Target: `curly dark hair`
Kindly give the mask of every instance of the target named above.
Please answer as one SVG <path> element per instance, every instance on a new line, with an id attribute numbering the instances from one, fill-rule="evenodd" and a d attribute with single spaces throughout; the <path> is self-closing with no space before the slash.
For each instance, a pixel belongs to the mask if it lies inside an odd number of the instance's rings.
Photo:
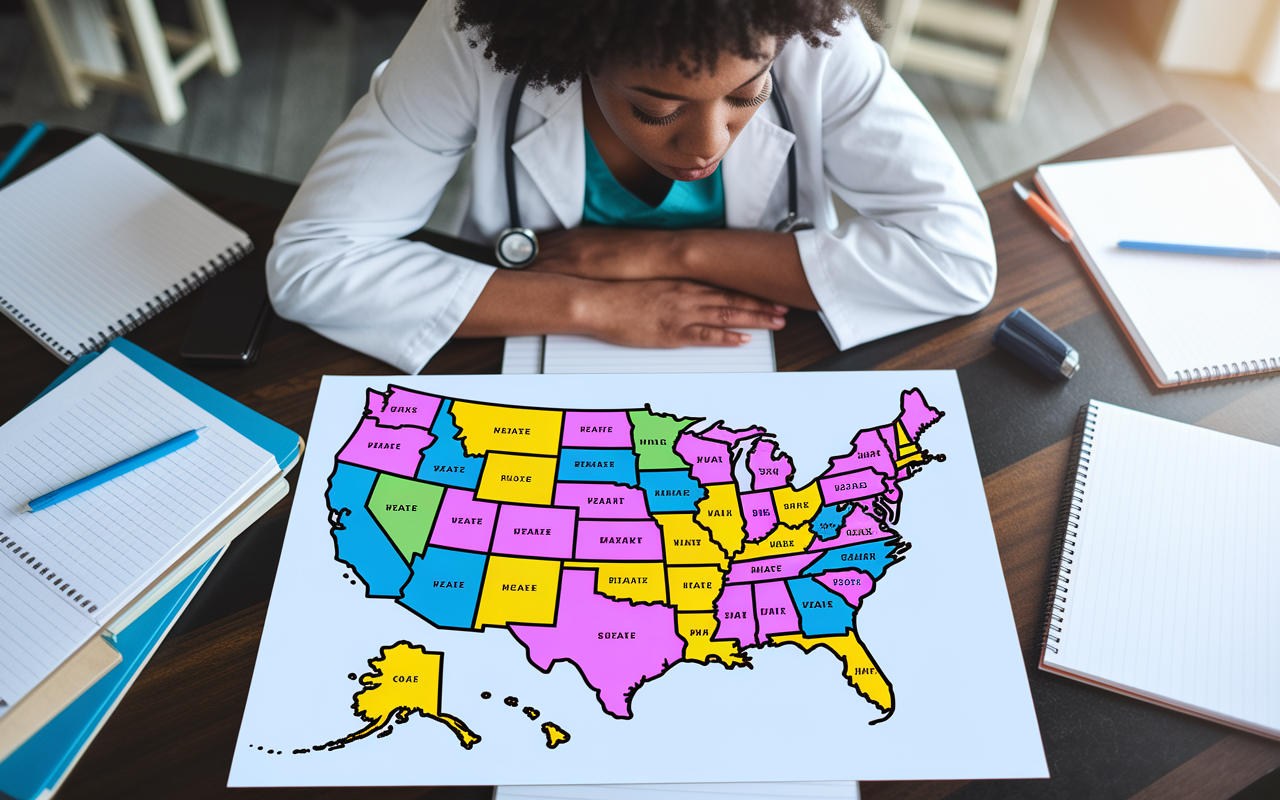
<path id="1" fill-rule="evenodd" d="M 838 25 L 856 13 L 874 37 L 883 27 L 873 0 L 457 0 L 457 30 L 470 33 L 472 48 L 484 43 L 484 54 L 502 73 L 525 73 L 532 88 L 551 86 L 561 91 L 570 83 L 611 63 L 676 65 L 689 76 L 704 68 L 714 70 L 718 54 L 728 52 L 745 59 L 759 59 L 772 54 L 760 51 L 762 37 L 785 41 L 798 34 L 812 47 L 822 46 L 825 38 L 838 35 Z"/>

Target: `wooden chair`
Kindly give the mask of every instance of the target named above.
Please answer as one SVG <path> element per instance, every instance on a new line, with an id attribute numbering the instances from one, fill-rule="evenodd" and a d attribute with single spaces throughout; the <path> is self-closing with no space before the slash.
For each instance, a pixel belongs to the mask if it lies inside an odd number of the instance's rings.
<path id="1" fill-rule="evenodd" d="M 180 84 L 209 62 L 223 75 L 232 75 L 240 68 L 240 56 L 223 0 L 187 0 L 194 30 L 182 30 L 161 23 L 152 0 L 26 0 L 31 18 L 40 35 L 63 103 L 81 109 L 90 102 L 95 88 L 140 95 L 158 120 L 169 125 L 183 118 L 187 109 Z"/>
<path id="2" fill-rule="evenodd" d="M 965 0 L 887 0 L 885 16 L 888 27 L 882 39 L 894 67 L 916 69 L 945 77 L 994 88 L 993 116 L 1000 120 L 1017 121 L 1021 116 L 1034 74 L 1043 55 L 1056 0 L 1020 0 L 1017 11 Z M 972 43 L 985 49 L 968 48 L 964 43 Z M 988 51 L 993 49 L 1003 51 L 999 56 Z"/>

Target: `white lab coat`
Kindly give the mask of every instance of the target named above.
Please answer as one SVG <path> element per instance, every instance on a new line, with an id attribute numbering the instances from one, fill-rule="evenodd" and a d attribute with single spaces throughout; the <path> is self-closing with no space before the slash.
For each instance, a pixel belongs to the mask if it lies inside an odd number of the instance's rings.
<path id="1" fill-rule="evenodd" d="M 312 167 L 285 215 L 266 263 L 270 294 L 278 314 L 415 374 L 456 331 L 495 269 L 400 237 L 422 228 L 467 150 L 473 147 L 471 199 L 461 235 L 487 245 L 509 224 L 504 175 L 503 130 L 515 77 L 497 72 L 454 26 L 453 2 L 431 0 Z M 774 68 L 796 132 L 781 128 L 772 103 L 761 106 L 722 160 L 727 227 L 771 230 L 787 213 L 787 152 L 797 138 L 799 213 L 814 220 L 818 229 L 795 233 L 804 270 L 830 333 L 841 349 L 910 328 L 982 309 L 993 295 L 996 272 L 994 248 L 986 213 L 951 146 L 856 18 L 827 47 L 811 48 L 798 38 L 786 44 Z M 580 84 L 561 92 L 526 90 L 515 127 L 516 182 L 522 223 L 537 231 L 576 227 L 582 220 L 585 175 L 584 132 Z M 860 214 L 838 228 L 831 191 Z"/>

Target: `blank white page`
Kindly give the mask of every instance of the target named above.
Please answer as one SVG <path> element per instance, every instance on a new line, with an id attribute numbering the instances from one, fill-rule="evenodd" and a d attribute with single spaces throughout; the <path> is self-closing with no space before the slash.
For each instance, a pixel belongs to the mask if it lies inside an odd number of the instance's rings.
<path id="1" fill-rule="evenodd" d="M 694 346 L 669 349 L 637 348 L 614 345 L 587 336 L 546 335 L 541 370 L 546 374 L 582 373 L 662 373 L 771 372 L 776 370 L 772 334 L 769 330 L 742 330 L 753 337 L 749 343 L 735 347 L 708 347 Z"/>
<path id="2" fill-rule="evenodd" d="M 1084 446 L 1087 470 L 1074 549 L 1058 651 L 1045 650 L 1045 664 L 1198 713 L 1280 735 L 1280 682 L 1276 681 L 1280 647 L 1280 448 L 1094 401 L 1091 444 Z"/>
<path id="3" fill-rule="evenodd" d="M 98 134 L 0 191 L 0 309 L 68 363 L 85 352 L 95 350 L 176 300 L 252 246 L 247 235 L 184 193 L 108 139 Z"/>
<path id="4" fill-rule="evenodd" d="M 1202 376 L 1280 369 L 1280 261 L 1120 250 L 1116 243 L 1128 240 L 1280 250 L 1280 206 L 1234 146 L 1198 150 L 1048 165 L 1040 167 L 1037 180 L 1052 203 L 1069 222 L 1087 262 L 1127 328 L 1164 384 L 1176 383 Z"/>
<path id="5" fill-rule="evenodd" d="M 108 350 L 0 429 L 0 551 L 37 574 L 47 590 L 99 624 L 106 622 L 219 522 L 280 470 L 272 455 L 114 349 Z M 25 502 L 186 432 L 205 426 L 197 442 L 105 484 L 37 512 L 22 511 Z"/>

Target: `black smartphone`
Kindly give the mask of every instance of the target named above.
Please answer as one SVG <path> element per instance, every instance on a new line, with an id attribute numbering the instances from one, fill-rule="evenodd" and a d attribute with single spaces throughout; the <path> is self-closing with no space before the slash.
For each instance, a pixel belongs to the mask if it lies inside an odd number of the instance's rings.
<path id="1" fill-rule="evenodd" d="M 180 351 L 183 360 L 202 364 L 247 365 L 256 362 L 271 313 L 263 269 L 231 269 L 210 280 L 203 289 L 203 295 Z"/>

